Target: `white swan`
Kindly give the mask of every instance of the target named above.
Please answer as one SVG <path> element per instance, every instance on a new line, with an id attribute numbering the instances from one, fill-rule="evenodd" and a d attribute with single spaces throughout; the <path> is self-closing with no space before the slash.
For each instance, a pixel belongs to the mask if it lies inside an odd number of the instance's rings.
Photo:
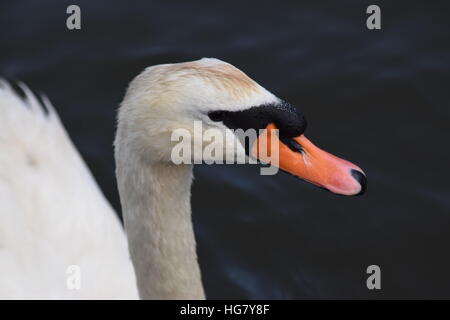
<path id="1" fill-rule="evenodd" d="M 363 193 L 366 180 L 358 167 L 318 149 L 304 137 L 305 122 L 301 113 L 260 86 L 235 67 L 219 60 L 205 58 L 197 61 L 149 67 L 132 81 L 120 108 L 115 146 L 118 184 L 129 245 L 117 216 L 102 194 L 85 164 L 72 144 L 49 101 L 44 99 L 47 113 L 31 92 L 24 85 L 25 98 L 21 98 L 3 81 L 0 87 L 0 298 L 80 299 L 111 298 L 201 299 L 205 297 L 198 264 L 190 208 L 190 190 L 192 178 L 192 165 L 176 165 L 171 162 L 171 134 L 175 129 L 183 128 L 192 132 L 194 140 L 203 139 L 202 135 L 194 135 L 193 120 L 202 120 L 204 130 L 216 128 L 226 132 L 236 128 L 262 128 L 276 125 L 280 130 L 280 168 L 336 193 L 351 195 Z M 71 265 L 80 267 L 80 289 L 68 289 L 67 282 L 71 275 L 66 272 Z M 233 157 L 241 156 L 248 152 L 235 137 L 238 148 Z"/>

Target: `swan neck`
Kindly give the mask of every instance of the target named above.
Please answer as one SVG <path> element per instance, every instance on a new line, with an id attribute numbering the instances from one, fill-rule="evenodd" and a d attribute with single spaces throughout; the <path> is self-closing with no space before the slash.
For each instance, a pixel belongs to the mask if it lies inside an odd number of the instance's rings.
<path id="1" fill-rule="evenodd" d="M 133 161 L 128 153 L 125 161 L 117 161 L 117 176 L 129 246 L 130 253 L 136 273 L 138 289 L 142 299 L 204 299 L 204 290 L 202 285 L 200 271 L 197 259 L 196 246 L 192 222 L 190 201 L 193 172 L 191 165 L 177 165 L 162 163 L 148 165 L 139 160 Z"/>

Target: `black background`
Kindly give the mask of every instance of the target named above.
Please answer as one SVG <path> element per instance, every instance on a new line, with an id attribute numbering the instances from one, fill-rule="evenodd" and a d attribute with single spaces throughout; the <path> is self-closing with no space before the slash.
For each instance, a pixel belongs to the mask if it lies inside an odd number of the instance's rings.
<path id="1" fill-rule="evenodd" d="M 306 135 L 318 145 L 361 166 L 367 174 L 369 184 L 366 196 L 355 198 L 334 196 L 284 174 L 261 177 L 256 166 L 198 166 L 195 170 L 196 179 L 193 189 L 193 215 L 204 282 L 208 298 L 450 298 L 449 226 L 450 222 L 449 150 L 450 18 L 445 2 L 431 1 L 319 1 L 302 3 L 229 1 L 219 2 L 103 1 L 12 1 L 0 3 L 0 75 L 10 80 L 22 80 L 37 92 L 46 93 L 54 104 L 75 143 L 110 201 L 120 213 L 120 208 L 114 175 L 113 148 L 115 113 L 129 81 L 145 67 L 154 64 L 192 60 L 206 56 L 220 58 L 237 66 L 269 90 L 298 107 L 306 114 L 309 124 Z M 366 27 L 366 7 L 377 3 L 382 9 L 382 31 L 369 31 Z M 366 267 L 372 264 L 380 265 L 382 273 L 382 291 L 369 291 L 366 287 Z M 66 27 L 66 7 L 78 3 L 82 12 L 82 31 L 69 31 Z"/>

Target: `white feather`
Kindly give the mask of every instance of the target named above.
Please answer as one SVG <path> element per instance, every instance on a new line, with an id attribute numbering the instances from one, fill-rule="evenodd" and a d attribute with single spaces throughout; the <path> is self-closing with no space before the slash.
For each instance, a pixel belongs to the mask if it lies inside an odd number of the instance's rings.
<path id="1" fill-rule="evenodd" d="M 47 112 L 32 92 L 23 84 L 19 84 L 25 95 L 24 99 L 16 94 L 8 83 L 2 80 L 0 84 L 0 277 L 0 298 L 13 299 L 82 299 L 137 298 L 135 278 L 128 251 L 124 231 L 112 208 L 103 195 L 85 164 L 70 140 L 57 115 L 47 98 L 43 98 Z M 67 280 L 70 275 L 65 272 L 70 265 L 79 265 L 81 273 L 81 286 L 79 290 L 69 290 Z"/>

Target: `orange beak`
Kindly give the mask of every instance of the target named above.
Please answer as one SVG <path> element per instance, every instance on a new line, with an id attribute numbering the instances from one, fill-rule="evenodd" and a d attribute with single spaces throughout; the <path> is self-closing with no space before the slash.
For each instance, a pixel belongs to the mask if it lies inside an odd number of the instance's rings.
<path id="1" fill-rule="evenodd" d="M 345 160 L 339 158 L 317 147 L 303 135 L 297 137 L 291 138 L 291 147 L 284 143 L 279 138 L 275 131 L 276 127 L 274 124 L 269 124 L 253 145 L 251 149 L 251 155 L 263 162 L 269 163 L 273 153 L 273 139 L 278 139 L 278 167 L 282 170 L 320 187 L 324 188 L 334 193 L 344 195 L 359 195 L 364 193 L 366 186 L 366 177 L 362 170 L 357 166 Z"/>

